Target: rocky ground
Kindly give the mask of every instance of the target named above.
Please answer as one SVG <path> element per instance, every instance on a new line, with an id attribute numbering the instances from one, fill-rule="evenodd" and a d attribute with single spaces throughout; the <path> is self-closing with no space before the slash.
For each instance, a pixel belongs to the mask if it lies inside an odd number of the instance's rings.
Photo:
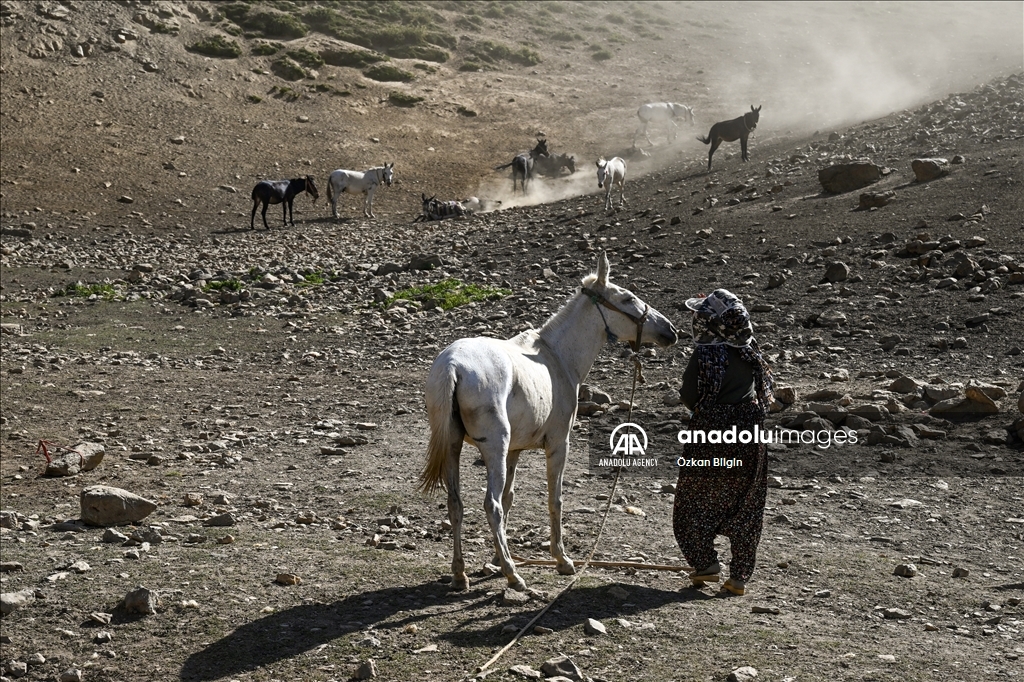
<path id="1" fill-rule="evenodd" d="M 684 587 L 678 575 L 649 569 L 591 569 L 497 665 L 488 681 L 553 676 L 560 655 L 563 675 L 601 680 L 720 680 L 744 665 L 766 680 L 988 680 L 1020 677 L 1023 424 L 1022 76 L 1003 75 L 876 120 L 805 135 L 772 129 L 767 106 L 744 165 L 734 144 L 721 147 L 708 174 L 704 147 L 687 138 L 631 154 L 625 206 L 606 213 L 588 160 L 573 177 L 538 181 L 531 204 L 442 223 L 412 224 L 421 190 L 459 196 L 490 188 L 488 170 L 544 131 L 558 151 L 605 154 L 594 113 L 561 122 L 536 84 L 630 122 L 633 105 L 615 110 L 615 97 L 657 87 L 657 75 L 628 76 L 655 40 L 638 34 L 606 63 L 546 45 L 540 64 L 482 73 L 459 72 L 460 53 L 410 90 L 431 96 L 411 111 L 380 104 L 388 90 L 350 69 L 326 66 L 315 82 L 364 83 L 358 101 L 318 94 L 293 102 L 244 99 L 279 83 L 256 56 L 211 61 L 180 48 L 211 26 L 208 3 L 4 3 L 3 12 L 2 292 L 0 459 L 4 677 L 54 680 L 73 668 L 86 680 L 340 680 L 358 676 L 456 680 L 468 677 L 569 582 L 547 567 L 522 569 L 535 594 L 522 603 L 486 570 L 472 574 L 468 593 L 449 590 L 450 541 L 443 501 L 414 491 L 428 436 L 421 389 L 432 357 L 457 337 L 510 336 L 554 314 L 606 250 L 613 276 L 686 329 L 682 300 L 724 286 L 744 298 L 782 386 L 770 425 L 857 438 L 854 445 L 771 447 L 771 485 L 757 572 L 746 597 L 725 599 Z M 566 547 L 574 559 L 589 553 L 607 503 L 611 513 L 596 558 L 681 565 L 671 531 L 672 471 L 624 478 L 612 494 L 610 475 L 589 463 L 601 431 L 623 419 L 633 375 L 622 347 L 608 346 L 589 375 L 566 474 Z M 295 225 L 248 232 L 248 187 L 268 172 L 267 148 L 280 150 L 283 175 L 307 167 L 324 176 L 341 150 L 322 148 L 330 127 L 350 134 L 344 151 L 369 166 L 379 145 L 398 158 L 399 184 L 377 195 L 374 220 L 358 219 L 353 198 L 340 224 L 301 196 Z M 670 349 L 647 349 L 632 416 L 669 457 L 688 416 L 675 397 L 692 346 L 685 337 Z M 516 555 L 544 559 L 548 532 L 542 459 L 530 452 L 521 461 L 510 534 Z M 124 489 L 156 504 L 134 523 L 98 528 L 79 495 L 96 484 Z M 478 570 L 491 555 L 480 501 L 484 473 L 468 448 L 463 461 L 470 566 Z M 38 441 L 102 444 L 101 462 L 49 447 L 55 461 L 48 476 Z M 427 288 L 453 278 L 480 299 L 450 308 Z M 841 164 L 839 180 L 872 182 L 837 194 L 824 190 L 818 174 Z M 484 106 L 509 97 L 532 104 L 527 121 Z M 295 149 L 258 131 L 264 121 L 295 132 Z M 602 72 L 622 90 L 587 94 L 586 80 Z M 713 79 L 713 58 L 697 52 L 685 67 Z M 938 158 L 936 178 L 920 182 L 913 161 Z M 630 151 L 631 130 L 604 138 L 613 150 Z M 495 40 L 511 33 L 516 19 L 485 24 Z M 179 31 L 163 33 L 144 23 L 174 18 Z M 686 40 L 710 47 L 714 40 L 693 27 Z M 703 111 L 722 107 L 705 91 Z M 487 151 L 467 164 L 466 149 Z"/>

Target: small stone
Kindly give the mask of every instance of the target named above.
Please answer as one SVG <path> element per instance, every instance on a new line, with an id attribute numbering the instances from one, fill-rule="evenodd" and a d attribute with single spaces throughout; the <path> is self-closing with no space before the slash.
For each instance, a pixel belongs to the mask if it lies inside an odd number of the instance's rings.
<path id="1" fill-rule="evenodd" d="M 923 159 L 914 159 L 911 163 L 913 171 L 918 182 L 927 182 L 947 175 L 949 172 L 947 159 L 941 158 L 927 158 Z"/>
<path id="2" fill-rule="evenodd" d="M 278 584 L 287 586 L 294 585 L 300 585 L 302 581 L 301 577 L 295 574 L 287 573 L 278 573 L 274 582 Z"/>
<path id="3" fill-rule="evenodd" d="M 504 589 L 501 600 L 501 606 L 520 606 L 524 605 L 530 601 L 531 595 L 526 592 L 521 592 L 509 587 Z"/>
<path id="4" fill-rule="evenodd" d="M 831 591 L 827 589 L 819 590 L 814 593 L 814 598 L 826 598 L 831 596 Z"/>
<path id="5" fill-rule="evenodd" d="M 203 523 L 204 526 L 217 527 L 226 527 L 235 525 L 235 520 L 233 516 L 230 512 L 226 512 L 207 519 Z"/>
<path id="6" fill-rule="evenodd" d="M 563 655 L 546 661 L 542 664 L 541 671 L 544 676 L 548 678 L 557 676 L 561 676 L 577 682 L 581 682 L 585 679 L 583 674 L 579 667 L 567 656 Z"/>
<path id="7" fill-rule="evenodd" d="M 27 588 L 16 592 L 0 593 L 0 613 L 5 616 L 30 603 L 35 601 L 35 592 L 32 588 Z"/>
<path id="8" fill-rule="evenodd" d="M 733 670 L 726 679 L 726 682 L 749 682 L 758 679 L 758 671 L 754 668 L 750 666 L 743 666 Z"/>
<path id="9" fill-rule="evenodd" d="M 375 663 L 372 658 L 362 663 L 356 671 L 354 675 L 354 679 L 364 680 L 373 678 L 377 676 L 377 672 Z"/>
<path id="10" fill-rule="evenodd" d="M 899 620 L 908 619 L 912 617 L 911 613 L 905 610 L 897 608 L 888 608 L 883 610 L 883 617 L 886 619 Z"/>
<path id="11" fill-rule="evenodd" d="M 955 567 L 952 573 L 952 578 L 967 578 L 971 575 L 969 569 L 961 567 Z"/>
<path id="12" fill-rule="evenodd" d="M 900 564 L 895 567 L 893 575 L 909 578 L 916 576 L 919 572 L 915 564 L 911 563 Z"/>
<path id="13" fill-rule="evenodd" d="M 602 635 L 607 634 L 607 630 L 603 623 L 598 620 L 590 618 L 587 618 L 584 624 L 584 632 L 589 635 Z"/>
<path id="14" fill-rule="evenodd" d="M 4 671 L 13 678 L 21 678 L 28 674 L 28 666 L 26 662 L 22 661 L 10 660 L 4 664 Z"/>
<path id="15" fill-rule="evenodd" d="M 534 669 L 527 665 L 519 664 L 521 665 L 515 665 L 510 668 L 510 672 L 517 674 L 528 679 L 541 679 L 544 675 L 538 670 Z"/>
<path id="16" fill-rule="evenodd" d="M 128 593 L 124 598 L 124 604 L 125 610 L 129 613 L 154 614 L 159 603 L 159 595 L 155 592 L 143 586 L 139 586 L 136 590 Z"/>
<path id="17" fill-rule="evenodd" d="M 112 528 L 107 528 L 102 537 L 102 542 L 107 543 L 123 543 L 127 541 L 128 537 L 122 533 Z"/>
<path id="18" fill-rule="evenodd" d="M 845 281 L 849 278 L 850 272 L 849 266 L 842 262 L 838 261 L 828 264 L 822 282 L 835 283 Z"/>

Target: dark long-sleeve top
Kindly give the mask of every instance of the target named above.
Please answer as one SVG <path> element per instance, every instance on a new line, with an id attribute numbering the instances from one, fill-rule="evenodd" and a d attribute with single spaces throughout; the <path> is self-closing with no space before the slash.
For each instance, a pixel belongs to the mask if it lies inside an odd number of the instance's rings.
<path id="1" fill-rule="evenodd" d="M 717 397 L 716 402 L 720 404 L 736 404 L 755 399 L 756 395 L 755 379 L 752 366 L 741 356 L 738 350 L 727 345 L 728 361 L 720 392 Z M 697 379 L 698 373 L 697 353 L 693 352 L 683 375 L 683 382 L 680 392 L 681 402 L 688 408 L 692 410 L 696 404 L 698 397 Z"/>

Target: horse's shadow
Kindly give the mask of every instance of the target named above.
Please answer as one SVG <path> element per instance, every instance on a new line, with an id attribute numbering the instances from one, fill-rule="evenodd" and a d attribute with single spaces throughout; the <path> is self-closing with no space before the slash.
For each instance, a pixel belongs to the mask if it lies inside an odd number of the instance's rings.
<path id="1" fill-rule="evenodd" d="M 244 624 L 186 659 L 179 676 L 182 681 L 197 682 L 232 677 L 297 657 L 348 634 L 362 630 L 370 637 L 375 632 L 395 631 L 439 615 L 455 614 L 456 624 L 439 636 L 456 646 L 489 648 L 504 645 L 512 636 L 501 629 L 508 624 L 523 626 L 546 605 L 540 602 L 526 610 L 511 610 L 497 614 L 491 609 L 502 596 L 487 596 L 504 585 L 499 576 L 492 580 L 475 582 L 469 592 L 452 592 L 446 584 L 433 581 L 409 587 L 392 587 L 354 594 L 329 604 L 322 603 L 304 604 L 273 613 Z M 625 602 L 618 602 L 607 594 L 607 587 L 576 587 L 560 598 L 538 623 L 554 630 L 564 630 L 582 623 L 584 619 L 626 618 L 668 604 L 713 598 L 696 590 L 669 591 L 634 585 L 626 585 L 629 596 Z"/>

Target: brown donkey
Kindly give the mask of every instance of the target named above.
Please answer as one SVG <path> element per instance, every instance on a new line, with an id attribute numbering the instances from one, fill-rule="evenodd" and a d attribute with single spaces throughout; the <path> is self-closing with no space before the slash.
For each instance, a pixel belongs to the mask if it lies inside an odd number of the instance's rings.
<path id="1" fill-rule="evenodd" d="M 713 155 L 722 142 L 730 142 L 740 139 L 743 162 L 748 160 L 747 145 L 748 135 L 755 129 L 759 119 L 760 105 L 756 109 L 751 105 L 751 111 L 738 118 L 727 121 L 719 122 L 713 125 L 707 137 L 698 136 L 697 139 L 703 143 L 711 145 L 708 158 L 708 172 L 711 168 Z"/>

